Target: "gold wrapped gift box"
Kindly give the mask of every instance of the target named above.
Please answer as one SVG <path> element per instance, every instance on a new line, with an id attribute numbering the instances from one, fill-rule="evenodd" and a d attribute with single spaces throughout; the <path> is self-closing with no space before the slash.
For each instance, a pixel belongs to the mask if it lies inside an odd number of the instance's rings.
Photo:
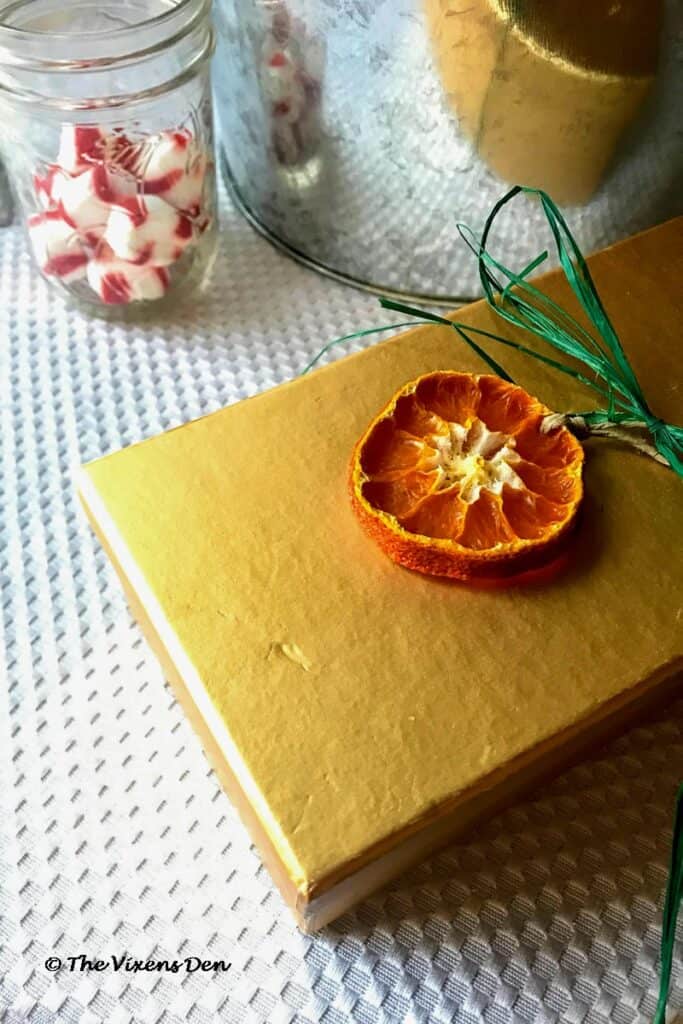
<path id="1" fill-rule="evenodd" d="M 683 649 L 681 516 L 683 483 L 672 471 L 605 440 L 588 443 L 585 509 L 569 566 L 554 582 L 501 590 L 483 590 L 414 575 L 394 565 L 366 538 L 352 514 L 346 492 L 348 459 L 356 439 L 396 388 L 421 373 L 439 368 L 484 369 L 448 328 L 422 326 L 276 389 L 94 462 L 83 469 L 79 488 L 85 507 L 212 763 L 250 830 L 278 886 L 306 931 L 319 927 L 484 814 L 488 814 L 673 692 Z M 674 422 L 681 414 L 679 327 L 682 310 L 679 277 L 683 222 L 679 220 L 599 254 L 590 261 L 596 281 L 656 412 Z M 554 409 L 586 409 L 586 395 L 577 383 L 507 349 L 505 364 L 516 379 Z M 457 313 L 461 320 L 500 332 L 501 326 L 482 302 Z M 568 288 L 554 273 L 542 285 L 554 297 L 568 304 Z"/>

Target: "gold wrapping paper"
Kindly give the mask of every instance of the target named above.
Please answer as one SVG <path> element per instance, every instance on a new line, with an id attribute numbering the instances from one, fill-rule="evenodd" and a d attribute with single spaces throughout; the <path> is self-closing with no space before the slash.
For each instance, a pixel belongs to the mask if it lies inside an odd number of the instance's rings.
<path id="1" fill-rule="evenodd" d="M 589 442 L 584 516 L 569 569 L 553 583 L 500 591 L 478 590 L 412 574 L 395 566 L 365 536 L 351 513 L 345 485 L 352 444 L 398 385 L 423 372 L 444 367 L 482 371 L 476 360 L 447 328 L 420 328 L 237 405 L 89 464 L 81 473 L 80 492 L 89 516 L 122 575 L 132 601 L 211 757 L 302 926 L 315 928 L 411 862 L 641 710 L 669 692 L 683 653 L 681 480 L 647 458 L 605 442 Z M 680 416 L 680 384 L 671 358 L 683 309 L 669 253 L 681 252 L 683 221 L 679 220 L 592 258 L 591 269 L 656 412 L 672 421 Z M 514 352 L 505 365 L 522 384 L 557 410 L 587 407 L 581 386 Z M 457 314 L 468 323 L 500 330 L 486 305 L 478 303 Z M 568 303 L 566 285 L 553 273 L 543 285 L 554 298 Z"/>

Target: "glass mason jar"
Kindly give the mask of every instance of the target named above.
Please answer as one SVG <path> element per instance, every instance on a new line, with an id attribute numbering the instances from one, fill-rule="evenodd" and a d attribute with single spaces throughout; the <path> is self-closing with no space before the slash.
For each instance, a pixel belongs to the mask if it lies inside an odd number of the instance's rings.
<path id="1" fill-rule="evenodd" d="M 0 0 L 0 144 L 36 264 L 46 279 L 91 312 L 125 317 L 206 282 L 215 249 L 216 203 L 209 62 L 213 47 L 209 0 L 85 0 L 67 4 L 60 0 Z"/>

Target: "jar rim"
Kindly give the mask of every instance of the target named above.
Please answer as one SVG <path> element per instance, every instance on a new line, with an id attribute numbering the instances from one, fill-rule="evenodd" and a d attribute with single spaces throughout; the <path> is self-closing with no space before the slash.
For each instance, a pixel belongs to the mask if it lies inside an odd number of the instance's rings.
<path id="1" fill-rule="evenodd" d="M 190 33 L 210 11 L 210 0 L 177 0 L 173 5 L 148 18 L 112 28 L 79 33 L 29 29 L 7 24 L 6 19 L 9 14 L 36 2 L 36 0 L 12 0 L 8 3 L 0 2 L 0 63 L 29 68 L 55 70 L 83 67 L 95 69 L 142 57 L 150 56 Z"/>

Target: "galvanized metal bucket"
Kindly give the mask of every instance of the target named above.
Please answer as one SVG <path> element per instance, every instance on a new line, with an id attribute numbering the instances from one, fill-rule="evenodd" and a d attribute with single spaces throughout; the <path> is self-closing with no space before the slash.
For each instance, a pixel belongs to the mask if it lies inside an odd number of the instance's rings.
<path id="1" fill-rule="evenodd" d="M 480 293 L 476 263 L 457 235 L 458 220 L 476 229 L 510 182 L 544 187 L 566 209 L 581 247 L 588 252 L 680 212 L 683 153 L 680 130 L 683 56 L 680 8 L 675 0 L 664 9 L 651 0 L 576 0 L 573 5 L 514 0 L 214 0 L 218 39 L 214 79 L 223 169 L 234 199 L 258 230 L 299 259 L 328 274 L 375 291 L 452 304 Z M 499 239 L 508 257 L 531 260 L 547 243 L 542 213 L 530 202 L 526 221 L 510 223 Z"/>

